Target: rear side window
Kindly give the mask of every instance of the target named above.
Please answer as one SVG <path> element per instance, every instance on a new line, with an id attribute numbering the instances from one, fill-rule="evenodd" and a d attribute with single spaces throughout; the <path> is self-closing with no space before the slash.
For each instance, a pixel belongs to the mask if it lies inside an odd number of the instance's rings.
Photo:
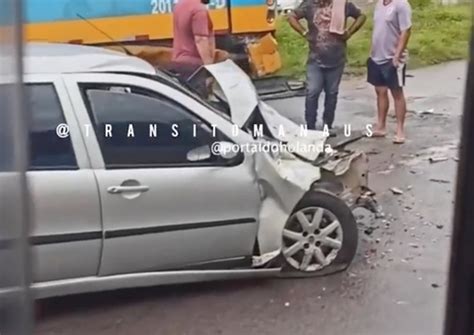
<path id="1" fill-rule="evenodd" d="M 26 104 L 27 111 L 31 115 L 29 132 L 30 134 L 30 170 L 69 170 L 78 168 L 70 137 L 63 138 L 59 137 L 56 132 L 58 125 L 66 123 L 60 101 L 53 84 L 32 84 L 26 86 L 27 99 Z"/>

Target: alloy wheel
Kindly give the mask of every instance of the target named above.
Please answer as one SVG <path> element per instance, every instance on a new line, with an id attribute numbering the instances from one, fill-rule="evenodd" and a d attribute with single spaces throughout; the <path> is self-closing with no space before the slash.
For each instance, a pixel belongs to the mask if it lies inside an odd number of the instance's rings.
<path id="1" fill-rule="evenodd" d="M 296 212 L 290 217 L 283 231 L 283 246 L 282 253 L 287 262 L 296 270 L 304 272 L 312 272 L 317 271 L 331 264 L 336 258 L 339 251 L 342 247 L 343 239 L 343 232 L 341 224 L 333 213 L 326 209 L 319 207 L 307 207 Z"/>

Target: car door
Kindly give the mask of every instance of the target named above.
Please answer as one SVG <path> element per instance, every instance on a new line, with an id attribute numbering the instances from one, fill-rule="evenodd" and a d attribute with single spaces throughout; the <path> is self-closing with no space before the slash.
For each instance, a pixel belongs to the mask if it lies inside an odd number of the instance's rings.
<path id="1" fill-rule="evenodd" d="M 27 179 L 32 202 L 32 227 L 31 236 L 33 267 L 33 281 L 37 283 L 65 279 L 93 276 L 98 274 L 102 243 L 102 232 L 98 190 L 95 178 L 85 151 L 84 143 L 81 137 L 65 87 L 60 77 L 51 75 L 31 75 L 25 77 L 26 107 L 31 116 L 29 129 L 30 139 L 30 159 Z M 65 131 L 58 134 L 57 129 Z"/>
<path id="2" fill-rule="evenodd" d="M 100 272 L 102 275 L 184 268 L 197 265 L 227 266 L 231 263 L 248 259 L 254 247 L 260 198 L 252 168 L 251 160 L 247 157 L 232 163 L 220 161 L 214 157 L 203 161 L 190 161 L 187 154 L 192 150 L 212 144 L 216 132 L 211 122 L 216 121 L 229 131 L 232 127 L 229 123 L 186 94 L 156 81 L 130 75 L 108 74 L 86 74 L 68 76 L 68 89 L 80 119 L 96 177 L 99 185 L 105 238 Z M 150 126 L 155 128 L 156 133 L 150 135 Z"/>

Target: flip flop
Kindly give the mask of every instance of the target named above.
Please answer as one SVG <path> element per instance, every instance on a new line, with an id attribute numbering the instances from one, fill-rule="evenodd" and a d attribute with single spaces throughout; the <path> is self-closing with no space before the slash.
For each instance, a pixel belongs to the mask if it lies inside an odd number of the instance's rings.
<path id="1" fill-rule="evenodd" d="M 372 137 L 376 137 L 381 138 L 386 136 L 386 131 L 381 131 L 375 130 L 374 132 L 373 130 Z"/>
<path id="2" fill-rule="evenodd" d="M 393 139 L 393 143 L 396 144 L 401 144 L 405 143 L 405 139 L 406 138 L 402 137 L 395 136 Z"/>

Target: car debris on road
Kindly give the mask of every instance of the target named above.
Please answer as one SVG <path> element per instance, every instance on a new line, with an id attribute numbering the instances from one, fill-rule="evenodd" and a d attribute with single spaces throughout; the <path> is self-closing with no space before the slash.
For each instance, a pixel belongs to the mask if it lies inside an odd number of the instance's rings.
<path id="1" fill-rule="evenodd" d="M 433 164 L 433 163 L 444 162 L 442 161 L 447 161 L 449 158 L 445 156 L 433 156 L 429 158 L 429 162 Z"/>
<path id="2" fill-rule="evenodd" d="M 394 194 L 397 195 L 401 195 L 405 193 L 400 189 L 396 187 L 392 187 L 391 189 L 390 187 L 390 191 Z"/>
<path id="3" fill-rule="evenodd" d="M 445 184 L 449 184 L 452 183 L 448 180 L 442 179 L 433 178 L 428 179 L 432 182 Z"/>

